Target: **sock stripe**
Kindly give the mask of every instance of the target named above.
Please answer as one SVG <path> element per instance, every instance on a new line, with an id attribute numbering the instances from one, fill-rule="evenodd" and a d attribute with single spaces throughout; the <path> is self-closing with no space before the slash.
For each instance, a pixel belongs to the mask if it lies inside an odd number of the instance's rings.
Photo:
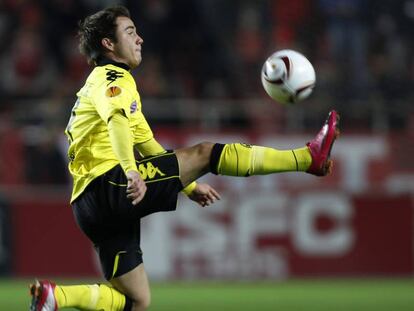
<path id="1" fill-rule="evenodd" d="M 295 159 L 296 163 L 296 171 L 300 170 L 299 169 L 297 158 L 295 154 L 294 150 L 291 150 Z"/>
<path id="2" fill-rule="evenodd" d="M 263 166 L 265 151 L 265 147 L 259 146 L 252 146 L 251 164 L 247 174 L 246 173 L 246 177 L 253 175 L 258 171 L 263 171 Z"/>
<path id="3" fill-rule="evenodd" d="M 88 285 L 88 286 L 90 290 L 90 300 L 89 305 L 90 309 L 96 309 L 97 303 L 98 303 L 99 295 L 99 286 L 96 284 L 92 285 Z"/>

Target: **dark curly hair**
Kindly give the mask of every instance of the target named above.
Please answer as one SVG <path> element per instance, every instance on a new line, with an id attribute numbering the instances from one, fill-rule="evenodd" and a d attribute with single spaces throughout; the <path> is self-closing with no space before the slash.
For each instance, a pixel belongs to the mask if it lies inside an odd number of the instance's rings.
<path id="1" fill-rule="evenodd" d="M 82 21 L 79 22 L 79 29 L 78 33 L 79 41 L 79 49 L 82 54 L 86 56 L 89 64 L 96 65 L 99 60 L 104 56 L 104 48 L 101 43 L 102 38 L 108 38 L 117 43 L 116 32 L 116 19 L 122 16 L 130 18 L 130 14 L 127 8 L 123 6 L 111 6 L 87 17 Z"/>

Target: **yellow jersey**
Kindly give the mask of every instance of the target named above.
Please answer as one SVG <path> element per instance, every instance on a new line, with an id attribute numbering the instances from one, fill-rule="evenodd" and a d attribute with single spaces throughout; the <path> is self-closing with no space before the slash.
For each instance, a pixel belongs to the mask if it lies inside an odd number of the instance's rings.
<path id="1" fill-rule="evenodd" d="M 116 113 L 121 112 L 128 118 L 131 138 L 134 144 L 139 144 L 153 139 L 153 134 L 142 112 L 140 96 L 137 90 L 136 84 L 126 65 L 117 63 L 111 63 L 95 67 L 87 79 L 85 84 L 77 94 L 77 100 L 73 108 L 65 133 L 69 141 L 68 155 L 69 159 L 69 170 L 73 178 L 72 202 L 82 193 L 90 182 L 120 163 L 115 155 L 111 144 L 107 125 L 111 117 Z"/>

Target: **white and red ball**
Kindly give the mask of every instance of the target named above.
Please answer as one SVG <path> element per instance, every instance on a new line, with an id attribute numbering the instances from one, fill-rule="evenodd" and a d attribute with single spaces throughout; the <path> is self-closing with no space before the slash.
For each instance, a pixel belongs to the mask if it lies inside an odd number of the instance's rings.
<path id="1" fill-rule="evenodd" d="M 305 99 L 312 93 L 316 80 L 314 67 L 307 58 L 302 54 L 293 50 L 280 50 L 270 56 L 263 65 L 261 73 L 261 78 L 263 86 L 267 94 L 273 99 L 279 103 L 289 105 L 296 103 Z"/>

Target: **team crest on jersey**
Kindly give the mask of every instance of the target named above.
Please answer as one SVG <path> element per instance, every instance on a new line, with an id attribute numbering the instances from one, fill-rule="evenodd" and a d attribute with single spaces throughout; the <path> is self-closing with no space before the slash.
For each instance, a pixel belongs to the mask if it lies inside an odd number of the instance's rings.
<path id="1" fill-rule="evenodd" d="M 132 113 L 136 112 L 137 108 L 137 102 L 135 101 L 134 100 L 130 106 L 130 113 Z"/>
<path id="2" fill-rule="evenodd" d="M 109 97 L 115 97 L 121 94 L 122 91 L 121 88 L 120 88 L 116 86 L 111 86 L 113 87 L 109 87 L 106 91 L 106 96 Z"/>

